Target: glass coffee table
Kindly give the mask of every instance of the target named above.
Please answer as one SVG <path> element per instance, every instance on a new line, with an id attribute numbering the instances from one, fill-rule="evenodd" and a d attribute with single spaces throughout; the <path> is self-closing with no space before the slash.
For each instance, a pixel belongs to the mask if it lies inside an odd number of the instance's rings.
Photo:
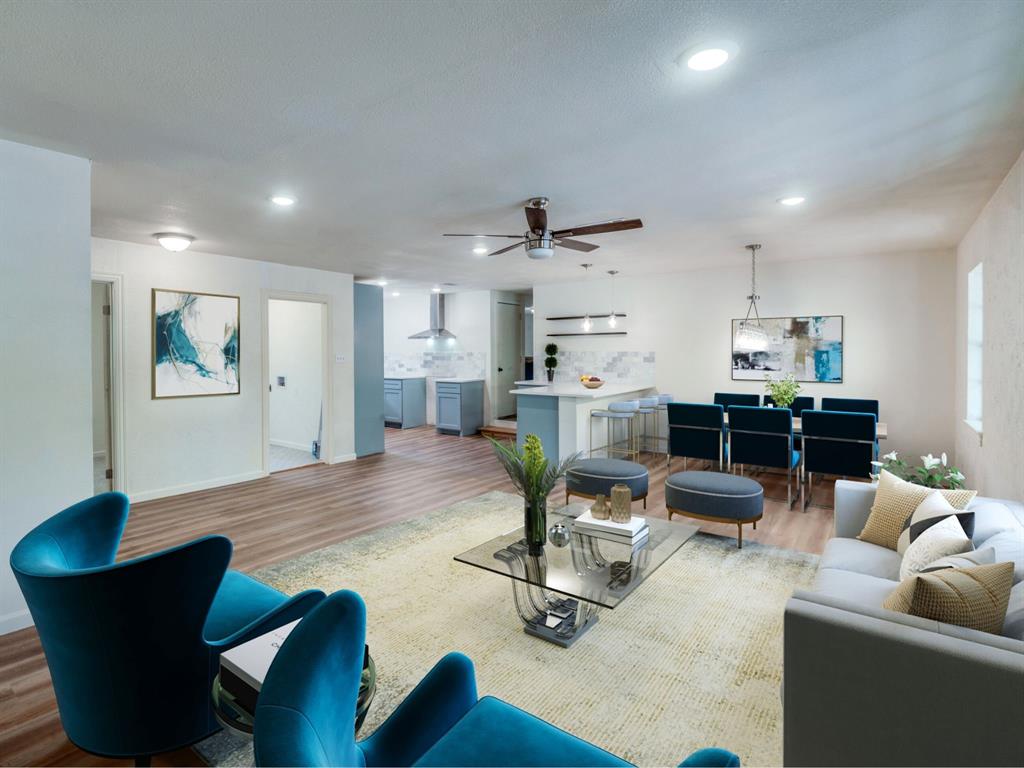
<path id="1" fill-rule="evenodd" d="M 492 539 L 456 556 L 456 561 L 507 577 L 511 580 L 515 607 L 527 633 L 564 647 L 569 647 L 596 622 L 600 609 L 614 609 L 698 531 L 698 525 L 648 518 L 649 536 L 636 546 L 585 533 L 573 527 L 574 519 L 590 507 L 586 504 L 576 503 L 548 514 L 548 528 L 560 523 L 568 529 L 568 542 L 560 547 L 548 540 L 539 556 L 529 556 L 522 527 Z"/>

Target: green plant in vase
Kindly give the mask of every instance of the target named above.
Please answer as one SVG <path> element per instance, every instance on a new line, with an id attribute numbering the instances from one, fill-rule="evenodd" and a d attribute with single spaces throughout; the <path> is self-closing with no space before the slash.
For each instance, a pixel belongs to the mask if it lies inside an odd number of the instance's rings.
<path id="1" fill-rule="evenodd" d="M 553 381 L 555 369 L 557 367 L 558 363 L 557 357 L 558 349 L 557 345 L 553 343 L 548 343 L 545 347 L 546 358 L 544 362 L 547 374 L 548 382 Z"/>
<path id="2" fill-rule="evenodd" d="M 777 380 L 772 379 L 771 374 L 766 374 L 765 378 L 766 382 L 765 387 L 766 392 L 770 397 L 775 406 L 782 408 L 789 408 L 796 398 L 801 390 L 800 384 L 796 382 L 794 375 L 791 373 L 784 378 Z"/>
<path id="3" fill-rule="evenodd" d="M 930 454 L 921 457 L 922 465 L 918 467 L 911 467 L 899 457 L 896 450 L 882 456 L 882 461 L 873 461 L 872 464 L 878 472 L 871 477 L 877 479 L 882 469 L 906 481 L 926 487 L 940 489 L 960 489 L 964 487 L 966 478 L 957 467 L 949 465 L 947 456 L 944 452 L 937 458 Z"/>
<path id="4" fill-rule="evenodd" d="M 561 461 L 550 461 L 545 457 L 541 440 L 535 434 L 527 434 L 521 452 L 513 442 L 499 441 L 489 437 L 495 454 L 507 473 L 517 491 L 524 498 L 524 531 L 530 555 L 541 555 L 547 534 L 546 515 L 547 498 L 557 482 L 579 459 L 582 454 L 577 453 Z"/>

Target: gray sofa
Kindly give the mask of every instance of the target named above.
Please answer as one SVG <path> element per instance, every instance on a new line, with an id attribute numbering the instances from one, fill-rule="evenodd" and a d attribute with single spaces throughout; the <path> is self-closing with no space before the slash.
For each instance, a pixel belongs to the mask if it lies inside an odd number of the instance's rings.
<path id="1" fill-rule="evenodd" d="M 897 585 L 901 556 L 892 550 L 857 540 L 874 498 L 874 485 L 838 480 L 835 495 L 835 537 L 827 543 L 811 590 L 796 592 L 786 605 L 784 648 L 784 761 L 787 766 L 994 765 L 1024 766 L 1024 504 L 978 497 L 968 507 L 975 512 L 975 548 L 994 547 L 997 561 L 1015 562 L 1014 583 L 1003 637 L 885 610 L 880 605 Z"/>

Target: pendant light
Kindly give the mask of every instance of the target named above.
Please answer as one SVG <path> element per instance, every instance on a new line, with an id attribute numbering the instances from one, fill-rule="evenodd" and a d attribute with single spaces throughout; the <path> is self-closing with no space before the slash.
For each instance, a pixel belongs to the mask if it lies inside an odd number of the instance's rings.
<path id="1" fill-rule="evenodd" d="M 756 252 L 761 248 L 761 244 L 750 244 L 745 246 L 751 253 L 751 294 L 747 297 L 749 304 L 745 319 L 741 321 L 734 338 L 734 349 L 738 351 L 751 352 L 766 351 L 768 347 L 768 336 L 761 323 L 756 302 L 760 298 L 756 291 Z M 755 319 L 751 320 L 752 311 Z"/>
<path id="2" fill-rule="evenodd" d="M 609 270 L 608 273 L 611 278 L 611 306 L 612 308 L 608 318 L 608 326 L 613 329 L 617 327 L 617 318 L 614 309 L 614 283 L 615 275 L 618 274 L 618 270 Z"/>
<path id="3" fill-rule="evenodd" d="M 592 329 L 593 324 L 588 312 L 585 312 L 582 324 L 582 328 L 585 333 L 590 333 Z M 585 276 L 584 281 L 586 284 L 586 275 L 589 269 L 592 265 L 591 262 L 579 265 L 585 269 Z"/>

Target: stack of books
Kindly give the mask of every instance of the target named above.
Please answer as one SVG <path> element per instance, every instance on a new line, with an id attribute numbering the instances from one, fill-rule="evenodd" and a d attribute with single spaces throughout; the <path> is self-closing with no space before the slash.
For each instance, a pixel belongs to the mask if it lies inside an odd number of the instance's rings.
<path id="1" fill-rule="evenodd" d="M 628 523 L 620 523 L 609 520 L 599 520 L 594 518 L 588 509 L 576 519 L 573 524 L 574 530 L 578 533 L 603 539 L 635 547 L 645 542 L 649 535 L 649 529 L 646 519 L 642 517 L 632 517 Z"/>

